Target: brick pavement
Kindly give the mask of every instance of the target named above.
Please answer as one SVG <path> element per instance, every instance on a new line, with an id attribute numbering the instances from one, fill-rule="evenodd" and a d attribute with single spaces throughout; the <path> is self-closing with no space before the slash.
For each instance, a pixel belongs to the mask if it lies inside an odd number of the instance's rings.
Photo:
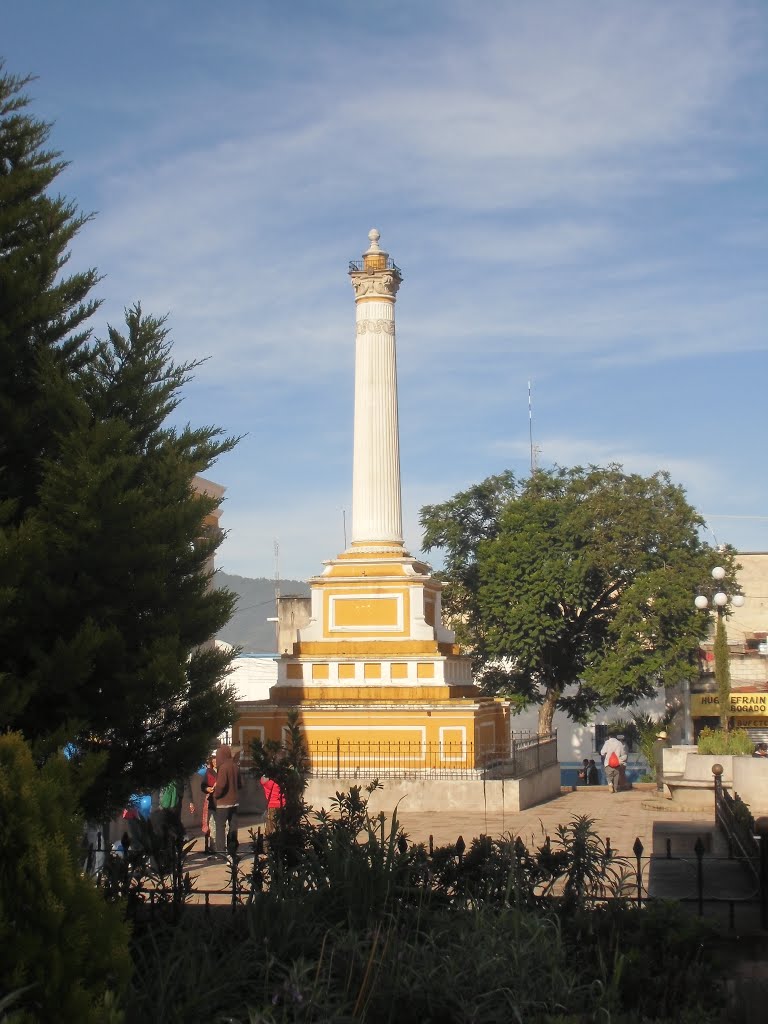
<path id="1" fill-rule="evenodd" d="M 526 843 L 539 845 L 546 835 L 554 836 L 558 824 L 565 824 L 582 815 L 593 819 L 595 831 L 604 839 L 610 839 L 611 847 L 620 854 L 631 855 L 636 838 L 640 838 L 648 855 L 654 847 L 654 830 L 657 845 L 660 839 L 657 823 L 665 828 L 678 821 L 701 826 L 702 833 L 714 830 L 714 810 L 672 810 L 671 801 L 657 801 L 655 791 L 635 789 L 612 794 L 606 787 L 580 787 L 575 790 L 563 792 L 558 798 L 517 813 L 499 814 L 485 814 L 482 808 L 455 813 L 408 813 L 406 800 L 402 803 L 398 816 L 411 841 L 427 841 L 432 834 L 436 846 L 455 842 L 458 835 L 462 835 L 465 842 L 482 833 L 496 837 L 506 833 L 521 837 Z"/>

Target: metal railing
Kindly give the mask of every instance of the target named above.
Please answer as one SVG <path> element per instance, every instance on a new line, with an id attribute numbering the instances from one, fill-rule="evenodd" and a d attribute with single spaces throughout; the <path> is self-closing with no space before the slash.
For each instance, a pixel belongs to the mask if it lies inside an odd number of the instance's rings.
<path id="1" fill-rule="evenodd" d="M 314 742 L 307 744 L 313 777 L 353 778 L 366 777 L 452 779 L 491 778 L 521 778 L 557 762 L 557 737 L 555 732 L 544 736 L 522 734 L 503 746 L 475 746 L 472 742 L 463 743 L 377 742 L 373 741 L 345 742 L 338 738 L 322 743 Z"/>
<path id="2" fill-rule="evenodd" d="M 389 256 L 385 260 L 378 258 L 376 270 L 392 270 L 401 275 L 400 269 Z M 364 259 L 349 261 L 349 272 L 361 272 L 367 269 Z M 382 264 L 379 267 L 378 263 Z"/>
<path id="3" fill-rule="evenodd" d="M 722 766 L 713 765 L 716 824 L 727 840 L 730 849 L 734 850 L 736 854 L 750 869 L 756 879 L 760 881 L 761 865 L 761 843 L 757 837 L 755 823 L 746 805 L 737 795 L 732 795 L 722 784 Z"/>
<path id="4" fill-rule="evenodd" d="M 662 900 L 672 900 L 698 916 L 712 919 L 731 932 L 748 927 L 768 931 L 766 882 L 740 896 L 714 896 L 712 889 L 717 887 L 717 877 L 731 859 L 707 855 L 703 841 L 698 838 L 693 847 L 673 851 L 671 839 L 667 839 L 665 852 L 648 855 L 639 836 L 633 845 L 631 854 L 619 855 L 612 849 L 610 837 L 604 841 L 604 864 L 608 872 L 612 867 L 622 879 L 617 892 L 594 893 L 584 899 L 587 906 L 633 903 L 640 910 Z M 226 879 L 220 887 L 212 888 L 193 886 L 187 897 L 208 909 L 228 905 L 234 910 L 252 902 L 259 892 L 268 887 L 264 840 L 259 829 L 244 857 L 237 853 L 228 858 Z M 676 872 L 675 896 L 651 895 L 655 885 L 651 877 L 656 869 L 662 870 L 662 865 L 673 865 Z M 466 844 L 460 836 L 454 845 L 457 872 L 461 875 Z M 431 835 L 427 845 L 427 858 L 431 861 L 435 849 Z M 555 903 L 561 898 L 562 893 L 556 890 L 547 897 Z M 543 845 L 550 846 L 548 835 Z M 764 847 L 768 851 L 768 836 Z"/>
<path id="5" fill-rule="evenodd" d="M 759 896 L 761 923 L 762 928 L 768 930 L 768 831 L 763 826 L 766 819 L 761 819 L 761 834 L 758 836 L 758 827 L 747 806 L 737 794 L 731 795 L 722 784 L 723 767 L 716 763 L 712 768 L 714 779 L 715 813 L 716 825 L 726 838 L 731 856 L 742 862 L 754 878 Z"/>

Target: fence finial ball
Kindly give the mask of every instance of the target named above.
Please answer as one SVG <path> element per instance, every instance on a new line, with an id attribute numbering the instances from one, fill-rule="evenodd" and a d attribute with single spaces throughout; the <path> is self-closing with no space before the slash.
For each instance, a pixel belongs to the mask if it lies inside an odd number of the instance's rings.
<path id="1" fill-rule="evenodd" d="M 762 816 L 755 819 L 755 832 L 762 837 L 768 837 L 768 817 Z"/>
<path id="2" fill-rule="evenodd" d="M 714 763 L 711 770 L 714 776 L 718 777 L 722 776 L 724 770 L 722 765 L 718 763 Z"/>

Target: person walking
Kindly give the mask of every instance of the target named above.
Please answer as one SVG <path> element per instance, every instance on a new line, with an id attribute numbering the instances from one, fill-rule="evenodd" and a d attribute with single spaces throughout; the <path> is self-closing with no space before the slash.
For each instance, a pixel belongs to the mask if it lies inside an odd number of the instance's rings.
<path id="1" fill-rule="evenodd" d="M 229 744 L 223 744 L 217 748 L 216 756 L 217 770 L 215 787 L 212 795 L 215 803 L 215 852 L 217 856 L 226 856 L 228 847 L 237 848 L 237 816 L 239 804 L 239 791 L 241 784 L 239 767 L 233 756 Z"/>
<path id="2" fill-rule="evenodd" d="M 589 759 L 587 771 L 586 784 L 591 786 L 595 786 L 599 784 L 599 777 L 597 767 L 594 759 Z"/>
<path id="3" fill-rule="evenodd" d="M 622 768 L 626 765 L 627 757 L 627 751 L 623 741 L 623 735 L 619 734 L 615 736 L 609 736 L 600 751 L 607 782 L 611 792 L 615 793 L 619 787 L 619 782 L 622 772 Z"/>

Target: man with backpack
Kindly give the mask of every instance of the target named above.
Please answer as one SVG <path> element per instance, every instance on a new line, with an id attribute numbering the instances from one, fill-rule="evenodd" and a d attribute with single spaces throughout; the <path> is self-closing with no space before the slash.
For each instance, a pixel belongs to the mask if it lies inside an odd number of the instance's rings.
<path id="1" fill-rule="evenodd" d="M 617 792 L 621 771 L 627 760 L 627 750 L 623 742 L 623 736 L 620 734 L 616 736 L 609 736 L 600 751 L 607 782 L 611 792 Z"/>

